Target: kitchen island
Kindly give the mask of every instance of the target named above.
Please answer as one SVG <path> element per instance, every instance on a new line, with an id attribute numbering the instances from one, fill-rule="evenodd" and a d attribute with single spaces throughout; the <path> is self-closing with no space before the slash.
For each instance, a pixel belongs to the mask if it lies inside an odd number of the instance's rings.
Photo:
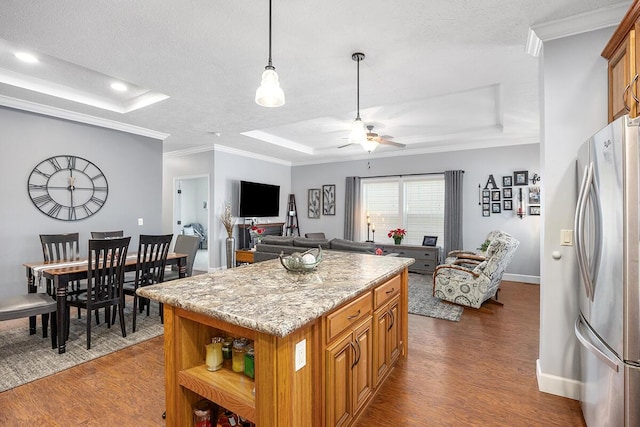
<path id="1" fill-rule="evenodd" d="M 256 423 L 257 427 L 351 425 L 367 404 L 398 359 L 407 355 L 407 325 L 408 267 L 414 260 L 410 258 L 386 257 L 354 253 L 324 251 L 324 260 L 314 272 L 303 274 L 287 272 L 276 259 L 138 289 L 139 295 L 164 303 L 166 408 L 168 426 L 193 425 L 193 404 L 204 397 Z M 206 343 L 218 335 L 249 338 L 255 344 L 255 379 L 226 369 L 209 373 L 204 366 Z"/>

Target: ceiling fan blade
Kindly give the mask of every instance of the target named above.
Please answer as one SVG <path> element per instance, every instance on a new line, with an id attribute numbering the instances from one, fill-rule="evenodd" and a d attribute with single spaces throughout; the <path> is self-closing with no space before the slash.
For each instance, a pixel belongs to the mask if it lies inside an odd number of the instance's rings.
<path id="1" fill-rule="evenodd" d="M 384 139 L 380 138 L 381 139 L 377 139 L 377 142 L 383 145 L 389 145 L 403 148 L 406 147 L 406 144 L 404 144 L 397 142 Z"/>
<path id="2" fill-rule="evenodd" d="M 389 135 L 382 135 L 378 137 L 381 139 L 390 140 L 394 139 L 394 137 Z"/>
<path id="3" fill-rule="evenodd" d="M 340 149 L 340 148 L 344 148 L 352 145 L 358 145 L 354 143 L 350 143 L 348 144 L 343 145 L 336 147 Z"/>

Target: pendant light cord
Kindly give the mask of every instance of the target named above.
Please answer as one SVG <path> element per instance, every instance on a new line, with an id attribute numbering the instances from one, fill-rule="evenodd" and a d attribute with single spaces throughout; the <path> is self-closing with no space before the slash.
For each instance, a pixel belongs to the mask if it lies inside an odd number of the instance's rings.
<path id="1" fill-rule="evenodd" d="M 276 68 L 272 66 L 272 0 L 269 0 L 269 51 L 268 64 L 266 68 L 267 69 L 274 69 Z"/>
<path id="2" fill-rule="evenodd" d="M 357 61 L 357 118 L 355 119 L 360 119 L 359 110 L 359 69 L 360 57 L 358 57 L 356 63 Z"/>

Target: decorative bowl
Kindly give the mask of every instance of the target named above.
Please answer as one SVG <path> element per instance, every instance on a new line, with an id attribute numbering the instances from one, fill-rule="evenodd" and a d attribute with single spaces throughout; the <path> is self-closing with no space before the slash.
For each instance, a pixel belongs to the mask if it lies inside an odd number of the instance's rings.
<path id="1" fill-rule="evenodd" d="M 323 255 L 321 247 L 313 248 L 301 253 L 295 252 L 286 256 L 282 252 L 279 257 L 281 263 L 286 270 L 293 272 L 297 272 L 301 273 L 313 271 L 323 260 Z"/>

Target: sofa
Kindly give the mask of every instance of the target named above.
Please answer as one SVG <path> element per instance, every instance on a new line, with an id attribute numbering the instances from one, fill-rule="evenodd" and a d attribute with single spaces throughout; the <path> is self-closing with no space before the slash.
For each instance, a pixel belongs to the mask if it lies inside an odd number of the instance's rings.
<path id="1" fill-rule="evenodd" d="M 295 252 L 303 252 L 309 249 L 314 248 L 322 247 L 323 250 L 330 250 L 345 251 L 375 254 L 376 247 L 373 242 L 357 242 L 349 240 L 335 238 L 330 240 L 313 238 L 288 236 L 265 236 L 260 243 L 256 245 L 256 250 L 254 254 L 254 262 L 259 262 L 277 258 L 281 253 L 288 254 Z"/>

